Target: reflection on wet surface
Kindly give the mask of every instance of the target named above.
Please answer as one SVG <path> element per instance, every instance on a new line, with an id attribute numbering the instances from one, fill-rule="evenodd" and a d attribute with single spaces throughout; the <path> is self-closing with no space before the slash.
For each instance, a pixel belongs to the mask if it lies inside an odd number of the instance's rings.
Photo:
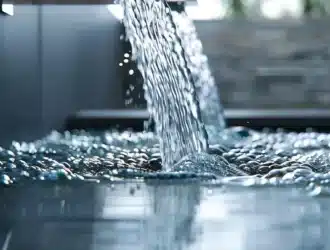
<path id="1" fill-rule="evenodd" d="M 302 189 L 290 187 L 264 187 L 260 188 L 213 185 L 203 185 L 197 182 L 171 184 L 157 181 L 148 183 L 139 182 L 104 184 L 84 184 L 52 185 L 48 184 L 6 188 L 1 190 L 1 200 L 0 249 L 5 250 L 28 249 L 41 250 L 48 249 L 74 250 L 131 249 L 156 250 L 160 249 L 171 250 L 195 250 L 205 249 L 209 250 L 268 249 L 330 249 L 329 229 L 330 201 L 327 197 L 311 197 Z"/>

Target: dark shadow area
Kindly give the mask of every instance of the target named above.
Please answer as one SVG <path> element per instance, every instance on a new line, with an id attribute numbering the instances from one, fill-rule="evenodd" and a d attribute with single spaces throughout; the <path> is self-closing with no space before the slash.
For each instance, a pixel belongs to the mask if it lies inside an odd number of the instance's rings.
<path id="1" fill-rule="evenodd" d="M 31 6 L 22 6 L 15 8 L 15 16 L 0 16 L 0 78 L 0 145 L 8 145 L 11 140 L 32 140 L 42 135 L 41 116 L 42 103 L 41 92 L 41 84 L 39 75 L 40 61 L 38 49 L 38 8 Z"/>

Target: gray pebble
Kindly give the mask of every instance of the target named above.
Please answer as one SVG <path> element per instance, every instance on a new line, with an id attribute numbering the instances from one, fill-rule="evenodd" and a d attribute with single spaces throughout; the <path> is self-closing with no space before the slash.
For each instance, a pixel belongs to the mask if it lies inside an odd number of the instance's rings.
<path id="1" fill-rule="evenodd" d="M 269 171 L 270 170 L 268 166 L 263 166 L 265 165 L 261 166 L 258 168 L 258 173 L 261 174 L 267 174 Z"/>

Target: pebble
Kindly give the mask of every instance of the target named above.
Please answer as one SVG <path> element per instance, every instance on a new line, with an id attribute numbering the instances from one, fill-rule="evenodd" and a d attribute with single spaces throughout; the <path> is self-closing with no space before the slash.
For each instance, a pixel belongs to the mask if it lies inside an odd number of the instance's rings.
<path id="1" fill-rule="evenodd" d="M 267 174 L 269 172 L 270 168 L 267 166 L 263 166 L 263 165 L 258 168 L 258 173 L 261 174 Z"/>
<path id="2" fill-rule="evenodd" d="M 148 166 L 151 170 L 156 171 L 162 170 L 161 169 L 162 167 L 161 160 L 160 158 L 156 159 L 158 158 L 153 158 L 148 161 Z"/>
<path id="3" fill-rule="evenodd" d="M 285 173 L 285 172 L 279 169 L 274 169 L 272 170 L 265 175 L 265 178 L 270 178 L 279 177 L 283 177 Z"/>
<path id="4" fill-rule="evenodd" d="M 241 162 L 248 162 L 254 160 L 252 158 L 245 155 L 240 155 L 242 156 L 237 157 L 236 161 Z"/>
<path id="5" fill-rule="evenodd" d="M 23 170 L 20 174 L 21 174 L 21 176 L 25 177 L 29 177 L 30 175 L 28 172 Z"/>
<path id="6" fill-rule="evenodd" d="M 11 184 L 11 179 L 8 175 L 4 174 L 3 173 L 0 177 L 1 184 L 7 185 Z"/>
<path id="7" fill-rule="evenodd" d="M 210 146 L 208 150 L 209 155 L 210 154 L 221 155 L 226 152 L 220 148 L 214 146 Z"/>

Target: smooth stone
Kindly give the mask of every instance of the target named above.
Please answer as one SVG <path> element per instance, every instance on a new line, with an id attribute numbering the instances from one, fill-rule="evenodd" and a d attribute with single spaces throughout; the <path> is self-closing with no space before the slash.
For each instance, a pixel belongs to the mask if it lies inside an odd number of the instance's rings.
<path id="1" fill-rule="evenodd" d="M 15 155 L 13 151 L 9 150 L 7 150 L 6 153 L 9 157 L 15 157 Z"/>
<path id="2" fill-rule="evenodd" d="M 272 170 L 275 169 L 279 169 L 282 167 L 278 164 L 273 164 L 268 167 Z"/>
<path id="3" fill-rule="evenodd" d="M 0 180 L 2 184 L 7 185 L 11 184 L 11 182 L 12 182 L 10 177 L 8 175 L 4 174 L 2 174 L 0 178 Z"/>
<path id="4" fill-rule="evenodd" d="M 283 176 L 285 173 L 279 169 L 274 169 L 270 171 L 268 171 L 270 172 L 266 174 L 265 177 L 266 178 L 282 177 L 283 177 Z"/>
<path id="5" fill-rule="evenodd" d="M 30 177 L 30 174 L 26 171 L 21 171 L 20 175 L 24 177 Z"/>
<path id="6" fill-rule="evenodd" d="M 151 170 L 155 171 L 159 171 L 163 168 L 162 167 L 161 159 L 153 158 L 149 160 L 147 165 L 148 165 L 147 169 L 148 168 Z"/>
<path id="7" fill-rule="evenodd" d="M 267 174 L 269 171 L 270 170 L 268 166 L 264 166 L 264 165 L 258 168 L 258 173 L 261 174 Z"/>

